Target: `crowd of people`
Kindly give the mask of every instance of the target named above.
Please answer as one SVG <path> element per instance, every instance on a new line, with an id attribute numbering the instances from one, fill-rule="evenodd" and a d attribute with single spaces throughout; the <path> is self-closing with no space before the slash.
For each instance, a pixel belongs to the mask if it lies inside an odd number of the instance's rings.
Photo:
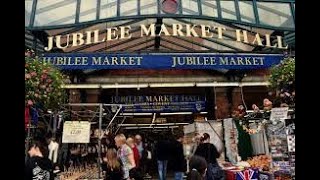
<path id="1" fill-rule="evenodd" d="M 169 163 L 174 175 L 174 180 L 183 180 L 186 176 L 188 180 L 220 180 L 224 179 L 224 174 L 222 170 L 219 166 L 216 159 L 219 158 L 220 154 L 215 146 L 210 143 L 210 138 L 209 134 L 205 133 L 202 135 L 198 134 L 194 139 L 194 146 L 190 156 L 185 156 L 183 145 L 184 136 L 183 132 L 174 133 L 174 138 L 172 139 L 164 134 L 160 134 L 153 146 L 149 143 L 144 143 L 140 134 L 126 137 L 124 134 L 119 134 L 112 138 L 114 144 L 110 144 L 106 150 L 102 153 L 101 166 L 103 172 L 106 180 L 135 180 L 152 179 L 150 169 L 152 164 L 156 162 L 158 173 L 153 179 L 166 180 L 167 178 L 167 168 Z M 53 179 L 53 170 L 55 167 L 49 158 L 48 147 L 38 142 L 34 142 L 30 147 L 29 153 L 29 158 L 26 164 L 26 175 L 27 179 Z"/>

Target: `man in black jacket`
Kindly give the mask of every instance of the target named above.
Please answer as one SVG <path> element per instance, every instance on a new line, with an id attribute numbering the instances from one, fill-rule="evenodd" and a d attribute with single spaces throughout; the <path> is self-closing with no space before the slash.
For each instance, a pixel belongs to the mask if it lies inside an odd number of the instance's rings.
<path id="1" fill-rule="evenodd" d="M 54 179 L 53 172 L 53 166 L 52 162 L 48 159 L 48 151 L 45 144 L 40 142 L 34 142 L 31 146 L 30 150 L 28 152 L 30 158 L 27 160 L 25 168 L 25 180 L 32 180 L 36 179 L 47 180 L 52 180 Z"/>
<path id="2" fill-rule="evenodd" d="M 170 157 L 170 151 L 169 146 L 170 148 L 170 143 L 168 139 L 166 138 L 164 134 L 160 134 L 159 137 L 157 145 L 156 143 L 155 151 L 156 149 L 155 154 L 157 159 L 158 171 L 159 176 L 159 180 L 166 180 L 167 168 L 168 161 Z"/>
<path id="3" fill-rule="evenodd" d="M 172 157 L 171 159 L 173 164 L 173 168 L 175 180 L 183 180 L 184 174 L 185 171 L 186 173 L 187 167 L 186 160 L 184 156 L 183 146 L 182 142 L 183 142 L 184 135 L 183 132 L 179 132 L 175 135 L 175 139 L 172 145 Z"/>

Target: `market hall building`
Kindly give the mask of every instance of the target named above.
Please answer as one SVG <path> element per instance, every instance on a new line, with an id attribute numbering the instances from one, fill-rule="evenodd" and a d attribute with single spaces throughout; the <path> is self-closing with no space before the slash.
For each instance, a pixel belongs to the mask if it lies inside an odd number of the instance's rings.
<path id="1" fill-rule="evenodd" d="M 295 0 L 251 0 L 247 1 L 237 0 L 130 0 L 25 0 L 25 48 L 32 49 L 47 62 L 57 65 L 70 77 L 70 83 L 65 86 L 69 93 L 69 103 L 76 103 L 137 104 L 131 107 L 122 108 L 122 116 L 128 116 L 120 128 L 125 129 L 141 129 L 140 124 L 150 125 L 154 119 L 159 124 L 164 123 L 171 124 L 175 128 L 177 123 L 188 124 L 194 121 L 223 119 L 231 116 L 232 111 L 240 104 L 246 104 L 249 110 L 252 103 L 262 103 L 262 99 L 274 96 L 269 93 L 267 79 L 272 66 L 279 63 L 286 55 L 294 55 L 295 47 Z"/>

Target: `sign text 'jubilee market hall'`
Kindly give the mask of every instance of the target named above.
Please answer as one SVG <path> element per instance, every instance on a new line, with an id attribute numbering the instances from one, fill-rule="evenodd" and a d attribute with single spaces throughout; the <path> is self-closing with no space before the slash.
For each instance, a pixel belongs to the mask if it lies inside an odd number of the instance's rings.
<path id="1" fill-rule="evenodd" d="M 84 33 L 75 33 L 64 35 L 60 35 L 52 36 L 48 37 L 48 45 L 45 49 L 45 51 L 51 51 L 54 46 L 60 49 L 65 49 L 71 47 L 75 47 L 79 46 L 84 45 L 96 44 L 104 42 L 125 39 L 129 39 L 132 37 L 131 30 L 132 30 L 131 26 L 121 26 L 117 27 L 111 27 L 106 29 L 106 37 L 99 39 L 100 30 L 88 31 Z M 204 25 L 178 24 L 173 24 L 169 27 L 163 24 L 161 26 L 160 32 L 156 34 L 156 24 L 151 24 L 148 26 L 141 24 L 139 28 L 140 28 L 140 36 L 142 37 L 149 36 L 153 37 L 158 36 L 169 36 L 192 37 L 211 38 L 215 38 L 223 40 L 223 34 L 229 30 L 224 27 Z M 276 43 L 272 44 L 272 40 L 270 34 L 261 35 L 257 33 L 252 41 L 249 41 L 248 35 L 246 30 L 235 29 L 236 41 L 249 44 L 265 47 L 282 49 L 286 49 L 289 47 L 284 45 L 282 36 L 276 36 Z M 64 45 L 62 45 L 61 40 L 62 38 L 66 38 L 68 42 Z M 200 28 L 201 32 L 197 32 L 194 28 Z M 69 43 L 71 39 L 73 43 Z"/>

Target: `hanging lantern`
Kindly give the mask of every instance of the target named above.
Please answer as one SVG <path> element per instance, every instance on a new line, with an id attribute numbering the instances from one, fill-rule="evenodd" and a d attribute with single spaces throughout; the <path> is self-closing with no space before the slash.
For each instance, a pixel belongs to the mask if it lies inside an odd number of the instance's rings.
<path id="1" fill-rule="evenodd" d="M 178 4 L 177 0 L 163 0 L 162 3 L 162 11 L 166 13 L 173 14 L 175 14 L 177 12 L 178 8 Z"/>

